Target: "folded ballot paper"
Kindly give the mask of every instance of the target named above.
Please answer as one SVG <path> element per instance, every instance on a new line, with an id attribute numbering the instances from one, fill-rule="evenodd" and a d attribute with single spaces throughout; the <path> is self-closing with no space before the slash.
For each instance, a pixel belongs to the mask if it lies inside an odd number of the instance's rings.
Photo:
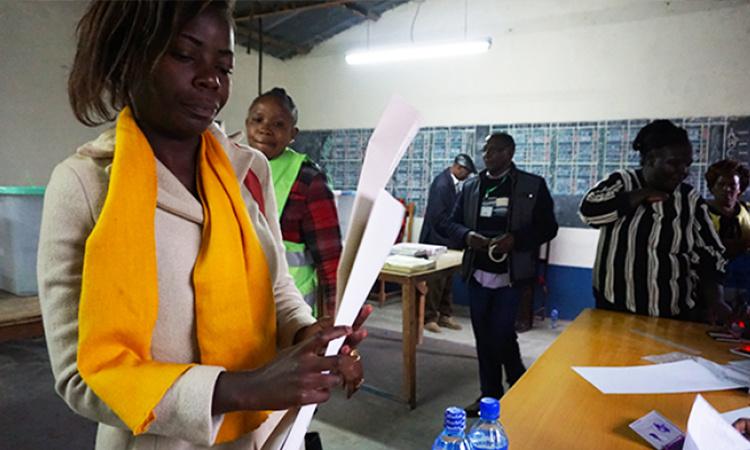
<path id="1" fill-rule="evenodd" d="M 345 242 L 337 273 L 337 289 L 338 311 L 334 325 L 352 325 L 365 301 L 368 293 L 391 250 L 391 244 L 396 240 L 404 215 L 404 206 L 385 191 L 385 187 L 406 150 L 418 132 L 421 115 L 397 96 L 390 101 L 369 140 L 360 176 Z M 297 450 L 301 448 L 316 405 L 308 405 L 301 408 L 282 448 L 286 450 Z M 336 355 L 343 344 L 343 338 L 330 342 L 325 355 Z"/>

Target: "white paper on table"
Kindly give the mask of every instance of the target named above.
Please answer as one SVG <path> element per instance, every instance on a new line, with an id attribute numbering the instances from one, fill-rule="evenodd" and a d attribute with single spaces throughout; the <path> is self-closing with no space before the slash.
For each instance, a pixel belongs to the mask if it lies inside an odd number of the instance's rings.
<path id="1" fill-rule="evenodd" d="M 359 244 L 369 219 L 372 207 L 378 195 L 386 186 L 406 150 L 418 131 L 421 118 L 419 112 L 395 95 L 390 101 L 369 140 L 358 184 L 348 229 L 345 234 L 347 239 L 341 255 L 337 272 L 337 299 L 340 304 L 352 268 Z M 394 242 L 383 243 L 390 248 Z"/>
<path id="2" fill-rule="evenodd" d="M 335 325 L 352 325 L 358 314 L 390 251 L 390 245 L 383 245 L 387 242 L 393 242 L 396 238 L 400 229 L 404 213 L 404 206 L 385 191 L 381 191 L 372 209 L 371 217 L 363 235 L 339 309 L 335 321 Z M 307 405 L 302 407 L 282 449 L 298 449 L 302 443 L 317 405 Z M 344 341 L 343 337 L 330 342 L 326 350 L 326 356 L 334 355 L 338 353 Z"/>
<path id="3" fill-rule="evenodd" d="M 608 394 L 641 394 L 695 392 L 721 390 L 738 388 L 746 385 L 719 378 L 711 371 L 694 360 L 684 360 L 677 362 L 639 366 L 613 367 L 572 367 L 572 369 L 603 393 Z"/>
<path id="4" fill-rule="evenodd" d="M 750 441 L 744 438 L 740 433 L 724 420 L 721 416 L 701 395 L 697 395 L 689 415 L 685 442 L 682 450 L 750 450 Z"/>

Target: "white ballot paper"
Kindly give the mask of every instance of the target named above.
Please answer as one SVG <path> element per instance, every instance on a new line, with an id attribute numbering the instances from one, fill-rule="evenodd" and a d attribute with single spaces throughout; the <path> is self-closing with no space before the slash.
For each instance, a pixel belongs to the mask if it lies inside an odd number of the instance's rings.
<path id="1" fill-rule="evenodd" d="M 688 420 L 687 431 L 683 450 L 750 450 L 750 442 L 728 423 L 722 417 L 701 395 L 697 395 Z"/>
<path id="2" fill-rule="evenodd" d="M 340 261 L 337 276 L 337 288 L 338 310 L 334 325 L 352 325 L 382 267 L 399 232 L 404 214 L 404 206 L 387 193 L 384 189 L 407 148 L 418 131 L 421 117 L 417 111 L 398 97 L 393 97 L 369 140 L 361 172 L 346 240 Z M 299 450 L 317 405 L 307 405 L 301 408 L 282 449 L 287 450 Z M 344 338 L 329 342 L 325 355 L 336 355 L 344 342 Z"/>
<path id="3" fill-rule="evenodd" d="M 742 383 L 722 377 L 718 372 L 707 367 L 693 359 L 668 363 L 638 366 L 612 367 L 572 367 L 572 369 L 603 393 L 608 394 L 645 394 L 664 393 L 697 392 L 721 390 L 745 387 L 749 383 Z"/>

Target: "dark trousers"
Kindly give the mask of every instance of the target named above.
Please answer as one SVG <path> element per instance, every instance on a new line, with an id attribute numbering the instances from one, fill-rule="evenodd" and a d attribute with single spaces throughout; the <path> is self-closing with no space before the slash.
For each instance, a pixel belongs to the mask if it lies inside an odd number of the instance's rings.
<path id="1" fill-rule="evenodd" d="M 482 396 L 500 398 L 504 392 L 502 381 L 502 371 L 504 367 L 507 384 L 512 385 L 524 374 L 525 368 L 522 362 L 515 329 L 515 324 L 520 298 L 519 288 L 509 287 L 494 289 L 484 288 L 472 278 L 468 283 L 468 289 L 472 326 L 475 337 L 479 365 L 481 392 Z"/>
<path id="2" fill-rule="evenodd" d="M 448 276 L 430 280 L 427 283 L 427 291 L 425 304 L 424 323 L 433 322 L 437 322 L 440 317 L 448 317 L 452 316 L 452 276 Z"/>

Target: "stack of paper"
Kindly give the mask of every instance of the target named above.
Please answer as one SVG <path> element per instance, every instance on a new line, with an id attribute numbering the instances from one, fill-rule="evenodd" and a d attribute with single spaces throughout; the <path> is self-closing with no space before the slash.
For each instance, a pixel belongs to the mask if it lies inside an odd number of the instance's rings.
<path id="1" fill-rule="evenodd" d="M 337 295 L 338 305 L 335 325 L 352 325 L 381 269 L 399 232 L 405 211 L 403 205 L 385 191 L 385 187 L 407 148 L 418 131 L 421 118 L 418 112 L 399 98 L 392 98 L 369 140 L 360 176 L 345 242 L 337 274 Z M 308 405 L 301 408 L 283 446 L 283 450 L 299 450 L 317 405 Z M 326 355 L 336 355 L 344 342 L 342 338 L 330 342 L 326 350 Z"/>
<path id="2" fill-rule="evenodd" d="M 396 254 L 388 256 L 383 267 L 386 269 L 406 273 L 411 273 L 431 269 L 436 267 L 436 261 L 410 256 Z"/>
<path id="3" fill-rule="evenodd" d="M 416 243 L 400 243 L 393 246 L 391 250 L 391 254 L 396 255 L 402 255 L 418 257 L 434 258 L 442 254 L 447 252 L 447 246 Z"/>

